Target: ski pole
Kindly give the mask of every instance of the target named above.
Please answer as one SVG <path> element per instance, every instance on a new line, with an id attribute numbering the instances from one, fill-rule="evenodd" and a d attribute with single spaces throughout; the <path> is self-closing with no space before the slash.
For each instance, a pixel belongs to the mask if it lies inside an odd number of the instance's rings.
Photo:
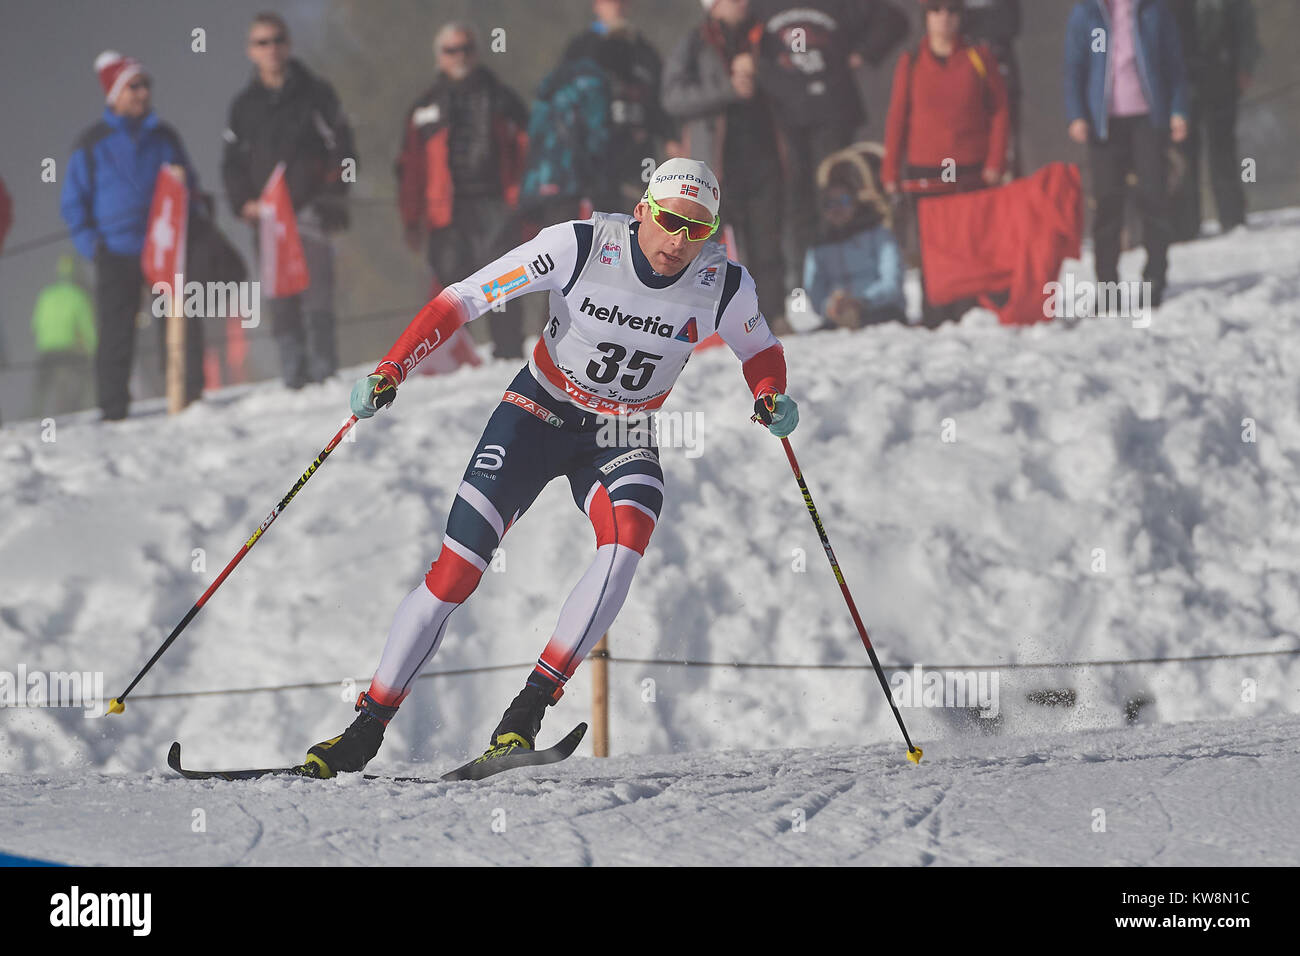
<path id="1" fill-rule="evenodd" d="M 922 749 L 913 745 L 911 741 L 873 646 L 853 600 L 794 454 L 788 438 L 782 438 L 782 443 L 799 486 L 809 513 L 820 538 L 824 550 L 829 560 L 863 644 L 869 656 L 887 699 L 908 747 L 908 759 L 918 765 L 923 753 Z M 756 414 L 752 420 L 760 421 Z"/>
<path id="2" fill-rule="evenodd" d="M 126 698 L 129 694 L 196 615 L 206 602 L 275 520 L 358 420 L 354 414 L 342 427 L 265 519 L 221 573 L 181 620 L 139 673 L 134 678 L 124 692 L 110 702 L 108 714 L 123 713 Z"/>

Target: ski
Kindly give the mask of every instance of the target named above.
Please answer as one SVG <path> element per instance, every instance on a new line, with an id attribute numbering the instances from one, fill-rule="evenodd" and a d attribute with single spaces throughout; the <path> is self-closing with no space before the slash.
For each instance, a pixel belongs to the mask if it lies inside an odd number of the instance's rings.
<path id="1" fill-rule="evenodd" d="M 492 757 L 485 754 L 441 776 L 442 781 L 479 780 L 501 772 L 519 767 L 549 764 L 564 760 L 572 754 L 584 736 L 588 726 L 584 721 L 570 731 L 560 742 L 545 750 L 517 750 L 504 756 Z"/>
<path id="2" fill-rule="evenodd" d="M 226 770 L 196 770 L 183 767 L 181 763 L 181 746 L 179 742 L 173 742 L 168 753 L 167 761 L 170 768 L 186 778 L 194 780 L 221 779 L 230 781 L 258 779 L 267 776 L 279 775 L 315 777 L 314 769 L 305 765 L 300 765 L 270 768 Z"/>
<path id="3" fill-rule="evenodd" d="M 427 784 L 451 781 L 478 780 L 518 767 L 556 763 L 571 756 L 586 733 L 587 723 L 579 724 L 554 746 L 538 751 L 517 751 L 505 756 L 489 758 L 481 756 L 437 778 L 411 777 L 396 777 L 373 774 L 363 774 L 363 779 L 402 783 L 416 783 Z M 293 776 L 317 779 L 315 766 L 309 765 L 223 770 L 197 770 L 184 767 L 181 761 L 181 744 L 173 741 L 166 759 L 170 768 L 187 779 L 196 780 L 216 779 L 229 781 L 254 780 L 269 776 Z"/>

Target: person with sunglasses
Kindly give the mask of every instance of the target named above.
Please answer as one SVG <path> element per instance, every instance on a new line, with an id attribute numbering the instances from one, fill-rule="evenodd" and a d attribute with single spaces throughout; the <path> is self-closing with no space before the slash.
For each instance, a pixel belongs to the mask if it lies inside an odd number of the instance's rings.
<path id="1" fill-rule="evenodd" d="M 549 317 L 530 359 L 509 384 L 472 453 L 452 505 L 438 558 L 397 609 L 374 679 L 355 705 L 358 716 L 344 734 L 311 747 L 306 761 L 320 777 L 361 770 L 378 751 L 388 724 L 445 635 L 449 617 L 473 592 L 502 538 L 551 480 L 563 476 L 596 533 L 596 555 L 564 602 L 537 663 L 491 735 L 488 759 L 534 747 L 544 712 L 561 698 L 566 683 L 616 617 L 659 518 L 666 490 L 649 414 L 662 406 L 698 343 L 716 332 L 740 360 L 757 416 L 774 436 L 788 436 L 798 423 L 798 408 L 787 394 L 784 352 L 759 309 L 754 281 L 715 239 L 721 195 L 715 174 L 704 162 L 674 157 L 657 167 L 632 214 L 595 213 L 590 219 L 556 224 L 439 294 L 421 310 L 371 374 L 356 382 L 350 404 L 357 418 L 367 418 L 389 403 L 414 368 L 459 328 L 499 303 L 534 291 L 548 294 Z"/>
<path id="2" fill-rule="evenodd" d="M 528 114 L 522 99 L 480 60 L 478 35 L 469 23 L 451 22 L 439 27 L 433 41 L 437 75 L 407 111 L 396 169 L 399 211 L 405 242 L 412 251 L 423 249 L 436 291 L 515 244 L 505 237 L 519 232 L 511 217 L 517 205 L 527 147 Z M 519 359 L 523 357 L 523 318 L 516 307 L 486 317 L 495 358 Z"/>
<path id="3" fill-rule="evenodd" d="M 254 67 L 254 75 L 232 104 L 225 132 L 221 171 L 232 212 L 254 226 L 255 243 L 261 193 L 276 166 L 282 162 L 310 279 L 310 286 L 301 294 L 271 299 L 272 326 L 285 386 L 295 389 L 333 376 L 338 364 L 334 302 L 334 235 L 349 226 L 344 161 L 359 162 L 351 129 L 333 87 L 292 55 L 288 24 L 276 13 L 259 13 L 249 27 L 247 54 Z"/>
<path id="4" fill-rule="evenodd" d="M 197 176 L 177 132 L 152 110 L 152 78 L 137 59 L 109 50 L 99 54 L 94 64 L 106 103 L 101 119 L 81 135 L 65 170 L 60 208 L 78 253 L 95 264 L 95 309 L 100 325 L 95 357 L 97 403 L 106 422 L 126 419 L 130 400 L 129 387 L 137 330 L 136 317 L 142 304 L 144 280 L 140 262 L 157 175 L 164 163 L 182 168 L 191 198 L 191 216 L 195 215 L 194 201 L 199 192 Z M 187 398 L 198 398 L 203 383 L 192 375 L 186 381 Z M 202 348 L 196 325 L 191 324 L 187 348 Z"/>

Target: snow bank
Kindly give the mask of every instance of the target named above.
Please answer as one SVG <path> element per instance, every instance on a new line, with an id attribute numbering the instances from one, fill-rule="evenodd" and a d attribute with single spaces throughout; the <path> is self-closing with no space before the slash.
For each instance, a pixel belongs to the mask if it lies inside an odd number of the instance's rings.
<path id="1" fill-rule="evenodd" d="M 935 333 L 898 327 L 794 337 L 785 346 L 803 423 L 791 439 L 846 576 L 886 664 L 995 665 L 1259 652 L 1298 647 L 1300 395 L 1300 214 L 1258 218 L 1254 230 L 1173 249 L 1170 296 L 1147 330 L 1117 319 L 1006 330 L 981 313 Z M 377 661 L 392 611 L 434 558 L 451 496 L 479 433 L 516 366 L 493 362 L 449 376 L 411 380 L 391 410 L 356 428 L 138 689 L 141 695 L 339 680 L 326 688 L 131 701 L 124 716 L 94 721 L 66 709 L 0 713 L 0 771 L 151 770 L 178 737 L 194 765 L 281 762 L 350 722 L 350 701 Z M 60 419 L 53 443 L 31 422 L 0 429 L 0 670 L 104 671 L 108 696 L 120 690 L 345 419 L 349 376 L 292 394 L 273 384 L 226 391 L 172 418 L 150 413 L 113 427 Z M 735 357 L 718 348 L 693 359 L 667 409 L 703 416 L 699 447 L 663 449 L 668 495 L 662 519 L 610 642 L 616 656 L 856 666 L 867 662 L 778 443 L 754 424 Z M 505 571 L 491 573 L 453 621 L 432 671 L 518 662 L 520 669 L 421 680 L 391 730 L 380 762 L 450 760 L 479 749 L 545 641 L 562 600 L 592 555 L 592 532 L 562 482 L 551 485 L 504 541 Z M 898 734 L 870 670 L 705 669 L 617 663 L 610 667 L 615 754 L 786 747 L 844 748 Z M 949 711 L 905 710 L 913 736 L 924 742 L 981 728 L 1026 733 L 1120 726 L 1125 702 L 1142 697 L 1144 722 L 1264 716 L 1300 712 L 1300 666 L 1292 656 L 1178 664 L 999 672 L 1001 723 L 963 722 Z M 585 668 L 543 728 L 543 742 L 590 715 Z M 1074 690 L 1074 708 L 1043 708 L 1025 701 L 1041 689 Z"/>

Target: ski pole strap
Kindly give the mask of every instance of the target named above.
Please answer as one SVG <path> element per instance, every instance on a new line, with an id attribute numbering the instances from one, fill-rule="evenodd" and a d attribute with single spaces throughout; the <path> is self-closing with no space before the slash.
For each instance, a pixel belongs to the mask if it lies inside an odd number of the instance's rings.
<path id="1" fill-rule="evenodd" d="M 755 402 L 755 411 L 750 420 L 766 426 L 770 426 L 776 407 L 776 393 L 765 393 L 757 398 Z"/>

